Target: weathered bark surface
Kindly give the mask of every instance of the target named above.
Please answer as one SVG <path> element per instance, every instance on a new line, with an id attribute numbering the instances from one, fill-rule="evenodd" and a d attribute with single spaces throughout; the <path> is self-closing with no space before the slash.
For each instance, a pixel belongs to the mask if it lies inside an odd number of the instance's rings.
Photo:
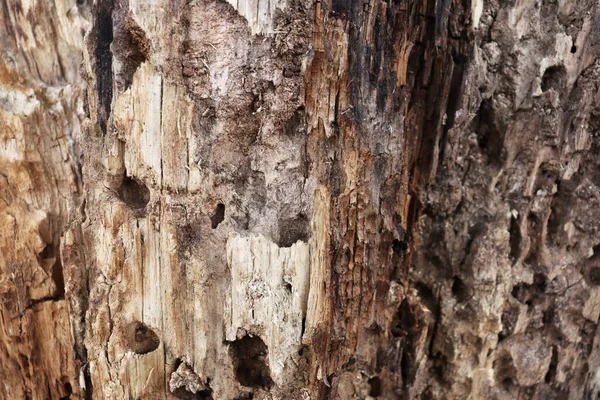
<path id="1" fill-rule="evenodd" d="M 427 365 L 435 369 L 421 374 L 427 395 L 435 398 L 476 396 L 480 398 L 589 399 L 598 397 L 599 298 L 598 293 L 598 230 L 600 183 L 598 179 L 598 81 L 599 10 L 593 2 L 531 2 L 484 4 L 476 33 L 464 57 L 454 61 L 454 70 L 461 66 L 457 97 L 448 103 L 448 120 L 438 147 L 440 156 L 436 174 L 423 195 L 424 209 L 420 223 L 420 244 L 410 274 L 423 304 L 427 304 L 433 315 Z"/>
<path id="2" fill-rule="evenodd" d="M 424 0 L 420 1 L 102 0 L 77 6 L 56 1 L 46 7 L 4 4 L 2 18 L 8 22 L 3 47 L 19 54 L 17 65 L 2 77 L 0 179 L 6 188 L 2 196 L 2 286 L 0 374 L 8 377 L 1 393 L 7 398 L 45 398 L 76 397 L 122 399 L 282 399 L 417 399 L 590 399 L 598 397 L 600 287 L 600 190 L 598 150 L 600 12 L 594 1 L 512 1 Z M 81 112 L 76 66 L 83 48 L 87 98 Z M 82 45 L 83 14 L 92 22 Z M 24 45 L 27 32 L 37 35 L 35 43 Z M 87 114 L 79 137 L 79 117 Z"/>
<path id="3" fill-rule="evenodd" d="M 3 1 L 0 5 L 0 184 L 0 399 L 56 399 L 78 394 L 77 373 L 69 324 L 69 308 L 66 300 L 62 266 L 59 254 L 60 236 L 67 227 L 69 216 L 78 215 L 73 201 L 81 192 L 78 168 L 79 121 L 84 117 L 80 74 L 81 52 L 86 25 L 73 1 L 57 1 L 50 2 L 27 2 Z"/>

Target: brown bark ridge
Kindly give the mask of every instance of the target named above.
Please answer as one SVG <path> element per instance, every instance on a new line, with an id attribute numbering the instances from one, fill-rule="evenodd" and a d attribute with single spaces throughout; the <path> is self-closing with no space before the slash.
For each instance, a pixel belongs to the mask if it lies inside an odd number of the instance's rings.
<path id="1" fill-rule="evenodd" d="M 0 117 L 4 123 L 1 153 L 2 219 L 0 375 L 8 377 L 0 392 L 7 398 L 174 399 L 592 399 L 598 397 L 600 288 L 600 188 L 598 150 L 600 10 L 593 0 L 554 0 L 325 0 L 97 0 L 89 4 L 55 0 L 43 5 L 28 1 L 2 2 L 4 54 L 17 54 L 14 68 L 4 67 Z M 83 48 L 87 98 L 83 107 L 75 70 Z M 81 30 L 87 12 L 91 24 L 82 43 Z M 81 137 L 79 118 L 85 112 Z"/>

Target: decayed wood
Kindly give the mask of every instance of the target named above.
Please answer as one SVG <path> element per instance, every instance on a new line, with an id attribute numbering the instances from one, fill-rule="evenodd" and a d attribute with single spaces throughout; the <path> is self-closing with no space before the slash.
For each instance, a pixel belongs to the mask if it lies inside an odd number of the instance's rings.
<path id="1" fill-rule="evenodd" d="M 158 7 L 146 7 L 143 3 L 99 2 L 95 8 L 95 25 L 89 33 L 86 66 L 90 79 L 89 106 L 91 119 L 85 146 L 86 215 L 80 247 L 89 269 L 89 307 L 86 314 L 85 345 L 91 380 L 87 391 L 100 398 L 157 398 L 177 396 L 232 398 L 292 392 L 298 398 L 307 392 L 303 373 L 306 355 L 300 355 L 308 288 L 310 256 L 308 243 L 313 184 L 305 181 L 301 64 L 306 49 L 307 22 L 297 5 L 287 17 L 294 20 L 264 20 L 253 28 L 231 5 L 220 2 L 165 3 Z M 105 65 L 113 66 L 113 74 L 106 74 Z M 251 9 L 238 7 L 246 17 Z M 287 151 L 281 151 L 282 138 Z"/>
<path id="2" fill-rule="evenodd" d="M 83 99 L 79 74 L 83 34 L 88 25 L 73 1 L 59 1 L 49 3 L 4 1 L 0 5 L 0 47 L 2 60 L 0 66 L 0 399 L 51 399 L 65 398 L 79 394 L 78 374 L 69 322 L 69 306 L 66 300 L 61 259 L 59 252 L 61 236 L 69 221 L 78 217 L 75 199 L 82 194 L 78 176 L 80 121 L 84 116 Z"/>
<path id="3" fill-rule="evenodd" d="M 16 67 L 4 67 L 0 104 L 3 132 L 0 173 L 6 188 L 2 197 L 2 316 L 0 374 L 9 377 L 1 393 L 7 398 L 45 398 L 76 397 L 122 399 L 280 399 L 430 399 L 595 398 L 597 394 L 599 293 L 597 152 L 598 112 L 598 10 L 593 1 L 438 1 L 170 0 L 101 0 L 77 6 L 56 0 L 50 6 L 3 3 L 3 20 L 9 21 L 4 47 L 18 53 Z M 88 85 L 84 108 L 76 69 L 83 48 L 82 73 Z M 91 23 L 81 43 L 84 15 Z M 86 113 L 81 137 L 79 120 Z"/>

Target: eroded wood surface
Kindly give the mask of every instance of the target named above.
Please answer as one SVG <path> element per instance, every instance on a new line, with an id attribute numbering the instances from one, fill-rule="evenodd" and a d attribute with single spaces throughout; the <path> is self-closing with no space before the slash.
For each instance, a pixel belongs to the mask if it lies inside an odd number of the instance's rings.
<path id="1" fill-rule="evenodd" d="M 57 1 L 49 2 L 27 2 L 5 1 L 0 4 L 0 171 L 0 397 L 4 399 L 58 399 L 78 395 L 78 364 L 75 360 L 69 321 L 69 306 L 66 300 L 60 249 L 60 238 L 69 223 L 78 213 L 74 199 L 81 194 L 78 166 L 79 162 L 80 122 L 84 117 L 83 98 L 79 68 L 82 58 L 83 35 L 88 26 L 73 1 Z"/>
<path id="2" fill-rule="evenodd" d="M 41 16 L 58 15 L 43 27 L 64 27 L 47 46 L 6 42 L 5 48 L 22 49 L 23 88 L 1 92 L 2 118 L 6 121 L 0 164 L 6 185 L 2 215 L 16 240 L 2 236 L 3 328 L 3 369 L 20 372 L 2 389 L 36 398 L 80 397 L 117 399 L 280 399 L 430 399 L 580 399 L 597 397 L 599 291 L 596 133 L 598 129 L 598 9 L 592 1 L 325 1 L 99 0 L 40 10 Z M 31 69 L 39 47 L 57 57 L 72 48 L 71 59 Z M 1 8 L 12 25 L 34 12 L 23 4 Z M 61 86 L 58 115 L 40 94 Z M 83 105 L 77 74 L 79 50 L 88 93 Z M 30 189 L 24 190 L 21 174 L 32 180 L 32 156 L 42 160 Z M 26 369 L 43 372 L 44 381 L 34 382 Z M 50 270 L 61 266 L 64 284 Z M 84 45 L 80 32 L 90 20 Z M 72 15 L 66 26 L 59 23 L 64 15 Z M 31 354 L 27 365 L 19 354 Z"/>

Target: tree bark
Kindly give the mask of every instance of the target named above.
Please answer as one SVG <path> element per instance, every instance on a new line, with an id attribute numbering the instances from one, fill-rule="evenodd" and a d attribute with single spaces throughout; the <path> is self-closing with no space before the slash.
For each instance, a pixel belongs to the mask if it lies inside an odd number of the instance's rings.
<path id="1" fill-rule="evenodd" d="M 74 343 L 71 338 L 68 303 L 65 298 L 66 291 L 60 252 L 61 235 L 71 219 L 77 217 L 76 198 L 82 194 L 78 168 L 80 153 L 79 145 L 81 136 L 80 121 L 85 117 L 79 67 L 82 60 L 83 36 L 88 24 L 72 1 L 57 0 L 52 2 L 0 1 L 0 182 L 0 399 L 58 399 L 78 395 L 77 372 L 78 366 L 74 361 Z"/>
<path id="2" fill-rule="evenodd" d="M 600 234 L 599 81 L 600 9 L 592 0 L 422 0 L 418 1 L 196 0 L 111 0 L 81 1 L 55 0 L 49 4 L 1 3 L 3 64 L 0 92 L 1 271 L 0 372 L 3 398 L 172 399 L 595 399 L 600 368 Z"/>

